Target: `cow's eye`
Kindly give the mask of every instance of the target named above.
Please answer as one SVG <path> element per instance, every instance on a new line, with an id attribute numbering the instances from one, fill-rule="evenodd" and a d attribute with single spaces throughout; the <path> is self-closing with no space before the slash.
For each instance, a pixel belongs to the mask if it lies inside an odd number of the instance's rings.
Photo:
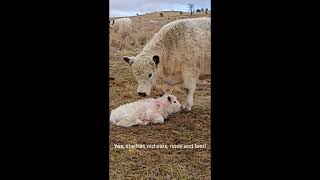
<path id="1" fill-rule="evenodd" d="M 152 76 L 151 72 L 148 76 L 150 78 Z"/>
<path id="2" fill-rule="evenodd" d="M 173 102 L 176 103 L 176 101 Z"/>

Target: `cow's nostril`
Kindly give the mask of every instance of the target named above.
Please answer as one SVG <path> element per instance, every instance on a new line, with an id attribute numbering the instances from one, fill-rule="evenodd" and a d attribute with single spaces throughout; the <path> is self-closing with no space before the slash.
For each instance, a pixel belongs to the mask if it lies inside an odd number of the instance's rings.
<path id="1" fill-rule="evenodd" d="M 138 92 L 138 95 L 144 97 L 146 96 L 146 93 L 144 93 Z"/>

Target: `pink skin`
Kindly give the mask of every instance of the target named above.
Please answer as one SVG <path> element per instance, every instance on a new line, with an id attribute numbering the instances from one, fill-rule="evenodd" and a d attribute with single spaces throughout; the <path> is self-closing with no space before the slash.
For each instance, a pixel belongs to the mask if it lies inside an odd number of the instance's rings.
<path id="1" fill-rule="evenodd" d="M 146 119 L 145 124 L 148 124 L 152 122 L 156 119 L 157 119 L 161 118 L 159 116 L 163 117 L 159 114 L 159 113 L 153 110 L 150 110 L 146 112 Z M 166 99 L 168 98 L 164 97 L 162 98 L 156 99 L 154 106 L 156 106 L 156 108 L 157 110 L 165 108 L 165 107 L 170 105 L 170 102 Z"/>

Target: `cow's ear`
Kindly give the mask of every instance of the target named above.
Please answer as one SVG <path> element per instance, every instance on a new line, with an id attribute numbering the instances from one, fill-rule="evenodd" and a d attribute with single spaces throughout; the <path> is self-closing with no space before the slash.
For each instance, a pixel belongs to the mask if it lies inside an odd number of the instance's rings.
<path id="1" fill-rule="evenodd" d="M 158 55 L 154 55 L 156 56 L 153 56 L 153 61 L 154 61 L 156 65 L 160 62 L 160 57 Z"/>
<path id="2" fill-rule="evenodd" d="M 125 56 L 124 55 L 123 60 L 129 64 L 131 66 L 134 62 L 134 58 L 132 57 Z"/>

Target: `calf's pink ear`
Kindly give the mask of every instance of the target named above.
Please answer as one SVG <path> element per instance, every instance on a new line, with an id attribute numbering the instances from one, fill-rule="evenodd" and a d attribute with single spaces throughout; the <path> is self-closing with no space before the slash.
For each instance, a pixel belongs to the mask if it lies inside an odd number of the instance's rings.
<path id="1" fill-rule="evenodd" d="M 156 106 L 157 109 L 159 109 L 161 105 L 159 104 L 161 103 L 157 103 Z"/>

